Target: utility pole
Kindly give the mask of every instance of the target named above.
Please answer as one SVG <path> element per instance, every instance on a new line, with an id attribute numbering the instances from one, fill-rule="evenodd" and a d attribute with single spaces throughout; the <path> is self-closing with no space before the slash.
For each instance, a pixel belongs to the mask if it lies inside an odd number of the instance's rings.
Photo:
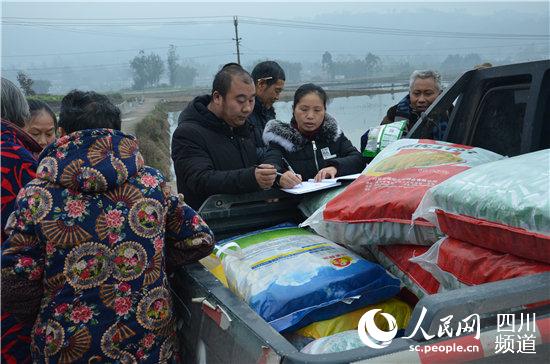
<path id="1" fill-rule="evenodd" d="M 240 52 L 239 47 L 241 38 L 239 38 L 238 33 L 238 17 L 236 16 L 233 17 L 234 22 L 235 32 L 235 38 L 233 38 L 236 42 L 237 60 L 237 62 L 240 66 Z"/>

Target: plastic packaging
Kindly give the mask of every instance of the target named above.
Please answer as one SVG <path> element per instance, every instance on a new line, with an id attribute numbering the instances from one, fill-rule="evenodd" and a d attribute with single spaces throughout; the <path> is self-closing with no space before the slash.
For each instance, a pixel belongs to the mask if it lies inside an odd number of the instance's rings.
<path id="1" fill-rule="evenodd" d="M 442 239 L 435 244 L 425 253 L 410 259 L 410 261 L 419 265 L 434 276 L 439 282 L 444 290 L 452 290 L 461 288 L 465 286 L 476 285 L 540 273 L 550 271 L 550 264 L 543 263 L 525 259 L 506 253 L 502 253 L 487 249 L 455 239 L 446 237 Z"/>
<path id="2" fill-rule="evenodd" d="M 388 274 L 380 265 L 367 261 L 346 249 L 322 237 L 303 229 L 295 228 L 280 228 L 251 234 L 233 239 L 231 243 L 236 243 L 240 248 L 235 251 L 231 249 L 224 250 L 220 255 L 230 289 L 278 331 L 291 331 L 307 325 L 312 322 L 328 319 L 393 297 L 399 292 L 400 282 Z"/>
<path id="3" fill-rule="evenodd" d="M 303 353 L 320 355 L 318 354 L 323 354 L 339 352 L 350 350 L 366 346 L 361 340 L 357 331 L 358 330 L 349 330 L 330 336 L 318 339 L 305 346 L 301 351 Z"/>
<path id="4" fill-rule="evenodd" d="M 211 274 L 215 276 L 225 287 L 228 287 L 227 279 L 226 278 L 221 261 L 215 254 L 211 254 L 204 258 L 199 261 L 203 266 L 209 270 Z"/>
<path id="5" fill-rule="evenodd" d="M 395 122 L 374 127 L 368 130 L 368 139 L 365 148 L 362 152 L 364 157 L 374 157 L 382 150 L 390 144 L 402 137 L 408 122 L 407 120 L 401 120 Z"/>

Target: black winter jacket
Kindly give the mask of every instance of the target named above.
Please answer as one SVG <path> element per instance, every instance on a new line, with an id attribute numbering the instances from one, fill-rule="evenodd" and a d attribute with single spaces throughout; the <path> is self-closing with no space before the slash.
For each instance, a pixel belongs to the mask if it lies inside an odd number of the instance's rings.
<path id="1" fill-rule="evenodd" d="M 181 113 L 179 119 L 179 124 L 173 135 L 172 142 L 172 157 L 177 179 L 178 192 L 183 193 L 187 204 L 197 211 L 208 197 L 215 194 L 236 194 L 257 191 L 261 190 L 255 178 L 254 166 L 260 162 L 257 157 L 254 142 L 251 136 L 250 126 L 247 121 L 242 127 L 232 128 L 206 108 L 211 100 L 211 95 L 203 95 L 195 98 Z"/>
<path id="2" fill-rule="evenodd" d="M 270 146 L 270 151 L 275 150 L 290 163 L 295 173 L 300 174 L 303 180 L 314 178 L 320 169 L 333 165 L 337 170 L 337 176 L 359 173 L 365 168 L 365 162 L 362 156 L 347 137 L 343 134 L 334 118 L 327 114 L 318 134 L 311 140 L 307 139 L 296 129 L 289 124 L 274 120 L 268 121 L 263 136 L 264 142 Z M 284 166 L 283 162 L 277 164 Z M 281 172 L 286 171 L 283 167 Z"/>
<path id="3" fill-rule="evenodd" d="M 261 158 L 266 151 L 268 147 L 264 144 L 263 139 L 263 133 L 266 125 L 268 121 L 276 118 L 275 109 L 272 107 L 268 109 L 262 104 L 260 99 L 256 96 L 254 109 L 248 118 L 249 122 L 252 126 L 254 140 L 258 157 Z"/>

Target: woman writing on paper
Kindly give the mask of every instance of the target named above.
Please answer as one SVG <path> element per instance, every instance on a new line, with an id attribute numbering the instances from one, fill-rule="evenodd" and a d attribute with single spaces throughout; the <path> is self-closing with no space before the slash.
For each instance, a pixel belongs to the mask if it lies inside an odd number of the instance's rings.
<path id="1" fill-rule="evenodd" d="M 336 120 L 326 113 L 327 96 L 325 91 L 319 86 L 309 83 L 301 86 L 295 91 L 293 106 L 293 116 L 289 124 L 276 120 L 272 120 L 267 123 L 263 136 L 264 142 L 281 155 L 281 164 L 283 173 L 277 181 L 281 188 L 291 188 L 303 181 L 313 178 L 317 181 L 344 175 L 359 173 L 365 168 L 365 162 L 362 156 L 340 129 Z"/>

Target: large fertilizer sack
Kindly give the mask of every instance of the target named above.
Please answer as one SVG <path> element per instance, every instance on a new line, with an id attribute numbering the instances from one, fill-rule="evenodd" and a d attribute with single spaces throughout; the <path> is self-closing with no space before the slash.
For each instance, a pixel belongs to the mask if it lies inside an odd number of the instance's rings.
<path id="1" fill-rule="evenodd" d="M 218 250 L 230 289 L 243 300 L 275 329 L 280 332 L 295 330 L 314 322 L 327 319 L 391 298 L 399 292 L 400 282 L 385 271 L 380 265 L 367 261 L 344 248 L 322 237 L 300 228 L 279 228 L 238 237 L 225 244 Z"/>
<path id="2" fill-rule="evenodd" d="M 302 199 L 298 207 L 303 214 L 307 217 L 311 216 L 317 210 L 338 195 L 344 191 L 347 186 L 338 186 L 340 187 L 318 191 L 320 192 L 306 194 Z"/>
<path id="3" fill-rule="evenodd" d="M 419 299 L 427 295 L 438 293 L 441 287 L 438 281 L 433 275 L 418 264 L 410 260 L 415 257 L 425 254 L 430 248 L 426 246 L 410 245 L 370 245 L 368 248 L 377 261 L 392 274 L 399 278 L 404 286 L 416 295 Z"/>
<path id="4" fill-rule="evenodd" d="M 446 237 L 431 246 L 426 253 L 410 259 L 410 261 L 417 264 L 430 273 L 437 279 L 444 290 L 452 290 L 464 287 L 531 275 L 550 271 L 550 264 L 524 259 L 511 254 L 498 252 L 455 239 Z"/>
<path id="5" fill-rule="evenodd" d="M 425 219 L 438 226 L 442 232 L 451 237 L 483 247 L 550 264 L 550 149 L 541 151 L 527 154 L 478 166 L 453 177 L 430 189 L 424 197 L 413 217 Z"/>
<path id="6" fill-rule="evenodd" d="M 360 177 L 351 184 L 340 194 L 328 202 L 324 209 L 317 211 L 301 225 L 310 226 L 318 233 L 330 239 L 344 244 L 354 250 L 358 250 L 358 246 L 374 244 L 407 244 L 430 245 L 442 237 L 432 223 L 418 218 L 412 226 L 412 215 L 428 189 L 455 175 L 475 166 L 501 159 L 501 155 L 483 149 L 431 140 L 401 139 L 387 146 L 367 167 Z"/>

